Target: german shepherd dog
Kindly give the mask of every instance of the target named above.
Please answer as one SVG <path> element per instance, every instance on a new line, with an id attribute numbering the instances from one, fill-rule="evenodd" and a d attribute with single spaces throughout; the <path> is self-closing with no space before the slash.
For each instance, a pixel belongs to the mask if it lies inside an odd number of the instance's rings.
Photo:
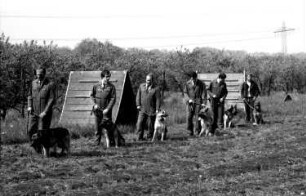
<path id="1" fill-rule="evenodd" d="M 98 125 L 102 127 L 102 133 L 96 133 L 96 134 L 98 137 L 97 141 L 99 146 L 103 132 L 104 138 L 105 136 L 106 147 L 108 148 L 112 146 L 115 146 L 116 148 L 120 146 L 124 146 L 125 144 L 125 139 L 124 139 L 116 125 L 111 120 L 107 119 L 103 119 L 103 110 L 99 108 L 95 110 L 93 106 L 91 113 L 91 114 L 93 113 L 98 117 L 101 119 L 102 119 L 100 124 Z"/>
<path id="2" fill-rule="evenodd" d="M 33 134 L 31 138 L 32 142 L 31 146 L 34 148 L 37 153 L 43 153 L 44 157 L 49 157 L 50 155 L 50 148 L 54 148 L 55 157 L 57 152 L 56 149 L 57 147 L 61 148 L 61 155 L 65 155 L 66 153 L 67 157 L 70 153 L 70 134 L 68 130 L 64 128 L 58 127 L 60 128 L 52 128 L 48 129 L 38 130 L 37 133 Z"/>
<path id="3" fill-rule="evenodd" d="M 198 121 L 200 121 L 201 130 L 200 131 L 199 135 L 200 137 L 204 135 L 205 136 L 210 136 L 211 134 L 211 128 L 213 120 L 211 113 L 209 113 L 209 108 L 205 106 L 200 109 L 198 116 Z"/>
<path id="4" fill-rule="evenodd" d="M 112 121 L 108 120 L 102 119 L 100 126 L 102 126 L 102 131 L 105 138 L 106 145 L 106 149 L 107 148 L 114 146 L 117 148 L 120 146 L 124 146 L 125 144 L 125 140 L 119 130 L 117 126 Z M 101 138 L 101 136 L 97 136 L 100 137 L 99 141 Z"/>
<path id="5" fill-rule="evenodd" d="M 168 117 L 168 114 L 164 111 L 166 110 L 160 110 L 156 115 L 156 117 L 154 125 L 154 132 L 152 140 L 153 143 L 161 134 L 161 141 L 164 141 L 166 138 L 167 132 L 166 117 Z"/>
<path id="6" fill-rule="evenodd" d="M 223 119 L 224 123 L 223 126 L 224 124 L 224 130 L 228 128 L 231 128 L 232 124 L 232 121 L 234 117 L 238 112 L 237 107 L 237 105 L 231 105 L 230 108 L 227 109 L 224 113 Z"/>
<path id="7" fill-rule="evenodd" d="M 260 102 L 256 102 L 254 106 L 253 112 L 254 122 L 253 124 L 255 125 L 262 124 L 264 123 L 262 115 L 261 106 Z"/>

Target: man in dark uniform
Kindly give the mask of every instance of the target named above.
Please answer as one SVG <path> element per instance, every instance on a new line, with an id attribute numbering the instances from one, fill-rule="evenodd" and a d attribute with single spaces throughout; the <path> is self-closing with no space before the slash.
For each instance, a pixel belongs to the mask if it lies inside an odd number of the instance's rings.
<path id="1" fill-rule="evenodd" d="M 146 82 L 141 84 L 140 85 L 137 93 L 136 100 L 136 105 L 139 112 L 137 123 L 137 128 L 138 140 L 144 140 L 144 131 L 145 123 L 147 123 L 148 132 L 147 139 L 148 139 L 152 138 L 154 131 L 154 125 L 156 114 L 159 111 L 160 107 L 160 91 L 158 87 L 153 83 L 153 74 L 148 74 L 146 77 Z"/>
<path id="2" fill-rule="evenodd" d="M 111 74 L 109 70 L 103 70 L 101 73 L 101 82 L 98 82 L 100 83 L 94 85 L 91 93 L 90 96 L 94 104 L 93 109 L 95 115 L 96 137 L 97 135 L 96 144 L 100 145 L 102 134 L 102 129 L 106 130 L 110 137 L 112 137 L 113 125 L 114 125 L 112 121 L 112 109 L 115 103 L 116 99 L 116 90 L 114 85 L 109 81 L 111 76 Z M 112 138 L 109 139 L 112 141 Z"/>
<path id="3" fill-rule="evenodd" d="M 30 115 L 30 126 L 29 130 L 28 135 L 31 141 L 32 135 L 36 133 L 38 129 L 49 129 L 51 124 L 52 116 L 52 108 L 55 102 L 56 97 L 55 96 L 55 90 L 54 83 L 49 80 L 46 76 L 46 69 L 40 66 L 36 71 L 36 75 L 37 79 L 33 80 L 28 94 L 28 111 Z"/>
<path id="4" fill-rule="evenodd" d="M 253 113 L 254 104 L 256 100 L 260 93 L 260 91 L 258 85 L 254 82 L 252 73 L 247 75 L 247 79 L 242 85 L 241 92 L 241 96 L 244 102 L 245 106 L 246 119 L 245 117 L 246 122 L 254 122 L 254 116 L 252 115 Z"/>
<path id="5" fill-rule="evenodd" d="M 213 134 L 215 134 L 215 130 L 219 127 L 220 129 L 223 125 L 224 105 L 226 97 L 228 93 L 227 88 L 227 86 L 225 82 L 226 74 L 224 73 L 220 73 L 217 79 L 213 80 L 210 84 L 208 89 L 208 93 L 210 97 L 211 106 L 213 113 L 212 133 Z"/>
<path id="6" fill-rule="evenodd" d="M 185 92 L 187 96 L 186 104 L 187 106 L 187 129 L 190 135 L 194 135 L 194 133 L 199 134 L 200 130 L 199 127 L 198 114 L 202 106 L 206 105 L 207 99 L 207 92 L 205 83 L 197 79 L 197 73 L 193 71 L 187 75 L 191 78 L 187 82 L 185 86 Z M 195 128 L 193 125 L 193 119 L 195 116 Z"/>

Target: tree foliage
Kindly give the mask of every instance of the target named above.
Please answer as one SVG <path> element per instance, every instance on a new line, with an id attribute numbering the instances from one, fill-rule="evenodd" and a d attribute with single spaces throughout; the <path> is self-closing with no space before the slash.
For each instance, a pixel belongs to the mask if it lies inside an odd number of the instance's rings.
<path id="1" fill-rule="evenodd" d="M 192 70 L 205 73 L 218 72 L 222 71 L 227 73 L 232 72 L 236 73 L 246 71 L 254 74 L 261 88 L 263 94 L 269 95 L 272 91 L 282 91 L 289 92 L 293 90 L 303 93 L 306 91 L 306 55 L 302 53 L 294 55 L 284 56 L 280 54 L 269 55 L 267 54 L 248 54 L 242 51 L 235 51 L 219 50 L 211 48 L 196 48 L 192 51 L 182 48 L 176 51 L 145 50 L 136 48 L 125 49 L 115 46 L 109 42 L 102 43 L 95 39 L 86 39 L 81 42 L 73 49 L 56 47 L 58 46 L 51 44 L 39 45 L 34 41 L 17 44 L 10 43 L 9 39 L 2 35 L 0 39 L 0 82 L 1 86 L 0 93 L 0 108 L 4 113 L 9 109 L 14 109 L 19 111 L 24 114 L 23 110 L 26 104 L 26 99 L 28 88 L 28 84 L 35 78 L 34 71 L 37 66 L 44 66 L 47 70 L 48 76 L 56 83 L 58 99 L 57 105 L 60 109 L 68 81 L 69 71 L 94 70 L 100 70 L 104 69 L 115 70 L 128 70 L 130 75 L 135 93 L 140 83 L 144 82 L 146 73 L 154 73 L 156 83 L 164 90 L 179 91 L 183 92 L 183 88 L 184 84 L 187 79 L 186 73 Z"/>

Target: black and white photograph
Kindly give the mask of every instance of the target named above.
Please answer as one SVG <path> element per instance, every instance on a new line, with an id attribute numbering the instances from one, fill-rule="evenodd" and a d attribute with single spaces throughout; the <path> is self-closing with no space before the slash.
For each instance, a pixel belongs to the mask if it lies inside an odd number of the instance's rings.
<path id="1" fill-rule="evenodd" d="M 0 0 L 0 195 L 6 196 L 15 195 L 27 196 L 46 195 L 101 195 L 128 196 L 143 195 L 178 196 L 231 195 L 235 196 L 294 195 L 306 195 L 306 0 L 163 0 L 25 0 Z"/>

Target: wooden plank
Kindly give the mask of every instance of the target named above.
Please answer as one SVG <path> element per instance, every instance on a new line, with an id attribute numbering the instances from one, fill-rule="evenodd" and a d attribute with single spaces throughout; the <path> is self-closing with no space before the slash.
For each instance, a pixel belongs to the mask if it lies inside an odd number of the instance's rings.
<path id="1" fill-rule="evenodd" d="M 95 115 L 91 114 L 91 111 L 81 111 L 83 112 L 69 111 L 65 110 L 62 115 L 64 115 L 61 117 L 66 118 L 85 118 L 83 119 L 88 118 L 93 118 L 94 116 Z"/>
<path id="2" fill-rule="evenodd" d="M 67 96 L 65 97 L 70 98 L 90 98 L 90 96 L 91 90 L 70 90 L 67 94 Z M 116 89 L 116 95 L 120 95 L 122 90 L 117 88 Z"/>
<path id="3" fill-rule="evenodd" d="M 94 84 L 99 82 L 100 80 L 87 79 L 85 80 L 78 80 L 79 83 L 93 83 Z M 116 79 L 112 79 L 114 80 L 110 80 L 110 82 L 115 83 L 119 81 Z"/>
<path id="4" fill-rule="evenodd" d="M 89 86 L 92 86 L 99 83 L 99 81 L 93 79 L 89 80 L 85 80 L 82 79 L 80 80 L 71 81 L 69 82 L 73 85 L 81 85 L 82 83 L 86 83 L 84 84 L 88 83 Z M 122 84 L 124 80 L 124 78 L 118 78 L 116 79 L 110 80 L 111 83 L 116 86 L 117 85 L 122 85 Z"/>
<path id="5" fill-rule="evenodd" d="M 66 104 L 69 105 L 77 105 L 75 104 L 81 105 L 79 104 L 86 105 L 93 105 L 93 100 L 92 102 L 91 98 L 69 98 L 66 100 Z"/>
<path id="6" fill-rule="evenodd" d="M 71 71 L 72 76 L 88 77 L 99 77 L 100 79 L 101 72 L 102 71 Z M 122 70 L 124 71 L 110 71 L 112 76 L 121 75 L 125 74 L 123 75 L 125 75 L 126 71 Z"/>
<path id="7" fill-rule="evenodd" d="M 82 96 L 88 96 L 88 98 L 90 94 L 92 89 L 89 89 L 85 90 L 80 90 L 82 91 L 78 90 L 72 90 L 67 93 L 67 97 L 74 97 L 79 95 Z"/>
<path id="8" fill-rule="evenodd" d="M 63 119 L 60 123 L 60 124 L 69 126 L 70 125 L 77 125 L 84 126 L 93 125 L 95 124 L 95 120 L 93 119 Z"/>
<path id="9" fill-rule="evenodd" d="M 95 73 L 95 72 L 90 73 L 90 71 L 89 71 L 85 73 L 73 73 L 72 78 L 71 76 L 71 81 L 76 82 L 74 81 L 83 80 L 95 80 L 99 81 L 101 80 L 100 73 L 99 71 L 99 73 Z M 124 78 L 126 74 L 123 71 L 121 72 L 112 73 L 111 71 L 111 80 L 115 79 Z"/>
<path id="10" fill-rule="evenodd" d="M 244 75 L 242 74 L 227 74 L 227 76 L 225 80 L 226 81 L 230 82 L 233 81 L 239 81 L 243 82 L 244 80 Z M 218 76 L 218 74 L 212 75 L 202 74 L 198 74 L 198 79 L 202 80 L 203 81 L 210 81 L 215 80 Z"/>
<path id="11" fill-rule="evenodd" d="M 66 104 L 71 105 L 93 105 L 93 100 L 92 102 L 91 98 L 83 98 L 69 97 L 68 99 L 67 97 Z M 115 105 L 119 103 L 119 99 L 117 97 L 115 104 Z"/>
<path id="12" fill-rule="evenodd" d="M 75 83 L 70 85 L 68 90 L 70 91 L 73 90 L 81 90 L 79 91 L 86 90 L 84 91 L 88 90 L 92 90 L 93 86 L 92 84 L 88 83 Z M 121 90 L 123 85 L 123 80 L 122 82 L 116 85 L 115 86 L 116 90 Z"/>
<path id="13" fill-rule="evenodd" d="M 72 104 L 66 104 L 65 106 L 65 110 L 70 111 L 91 111 L 92 109 L 93 104 L 88 105 Z"/>
<path id="14" fill-rule="evenodd" d="M 205 77 L 214 78 L 212 77 L 216 78 L 218 77 L 219 73 L 199 73 L 197 74 L 198 78 Z M 245 75 L 242 73 L 225 73 L 227 77 L 225 78 L 235 78 L 240 77 Z"/>

